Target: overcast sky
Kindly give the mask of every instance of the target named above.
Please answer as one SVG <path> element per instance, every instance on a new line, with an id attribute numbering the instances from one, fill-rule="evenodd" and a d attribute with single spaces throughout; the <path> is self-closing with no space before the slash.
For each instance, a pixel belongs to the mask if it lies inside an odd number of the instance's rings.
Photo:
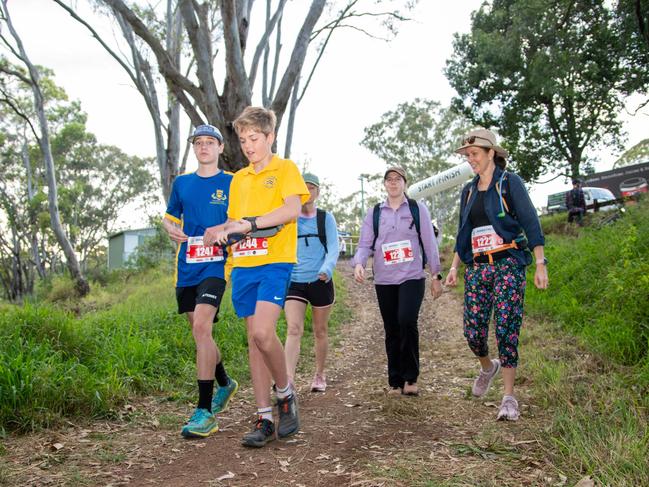
<path id="1" fill-rule="evenodd" d="M 352 30 L 336 33 L 322 60 L 315 77 L 298 111 L 292 157 L 300 165 L 308 161 L 309 169 L 332 183 L 341 196 L 360 189 L 359 174 L 381 172 L 386 165 L 359 145 L 364 128 L 378 121 L 382 114 L 415 97 L 430 98 L 447 105 L 454 93 L 443 74 L 445 62 L 452 52 L 453 33 L 469 31 L 471 12 L 479 7 L 482 0 L 463 0 L 448 2 L 422 0 L 411 15 L 415 20 L 402 26 L 397 37 L 389 43 L 369 39 Z M 10 0 L 10 14 L 32 60 L 54 70 L 57 83 L 64 88 L 72 99 L 79 99 L 88 115 L 88 126 L 101 143 L 115 145 L 133 155 L 154 156 L 154 145 L 152 127 L 143 101 L 119 66 L 77 22 L 50 0 Z M 649 136 L 646 128 L 649 124 L 646 114 L 634 117 L 624 114 L 630 146 Z M 564 180 L 558 180 L 552 184 L 533 188 L 533 200 L 537 206 L 544 205 L 546 194 L 564 189 Z M 609 169 L 619 154 L 600 154 L 597 170 Z M 110 25 L 94 22 L 105 36 L 112 40 Z M 85 0 L 76 3 L 80 12 L 88 12 Z M 289 2 L 288 9 L 297 3 Z M 283 151 L 283 139 L 279 147 Z"/>

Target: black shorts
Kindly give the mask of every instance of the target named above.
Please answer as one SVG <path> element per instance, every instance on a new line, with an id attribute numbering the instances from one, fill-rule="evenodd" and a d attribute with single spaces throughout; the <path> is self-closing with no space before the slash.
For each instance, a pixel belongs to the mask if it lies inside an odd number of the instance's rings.
<path id="1" fill-rule="evenodd" d="M 310 304 L 314 307 L 327 307 L 333 305 L 335 301 L 335 293 L 333 281 L 332 279 L 327 282 L 319 280 L 309 283 L 305 283 L 291 282 L 287 293 L 286 300 L 295 300 Z"/>
<path id="2" fill-rule="evenodd" d="M 178 307 L 178 313 L 194 312 L 196 304 L 208 304 L 214 306 L 217 310 L 214 317 L 213 322 L 217 321 L 219 307 L 225 290 L 226 282 L 223 278 L 210 277 L 205 279 L 195 286 L 179 287 L 176 288 L 176 295 Z"/>

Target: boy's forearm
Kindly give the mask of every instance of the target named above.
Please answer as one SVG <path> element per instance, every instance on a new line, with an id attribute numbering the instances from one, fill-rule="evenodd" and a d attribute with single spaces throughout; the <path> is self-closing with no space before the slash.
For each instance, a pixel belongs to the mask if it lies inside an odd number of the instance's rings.
<path id="1" fill-rule="evenodd" d="M 268 228 L 288 223 L 294 220 L 296 220 L 300 213 L 301 207 L 301 202 L 299 196 L 295 195 L 287 198 L 282 206 L 265 215 L 258 216 L 256 220 L 256 224 L 258 228 Z"/>

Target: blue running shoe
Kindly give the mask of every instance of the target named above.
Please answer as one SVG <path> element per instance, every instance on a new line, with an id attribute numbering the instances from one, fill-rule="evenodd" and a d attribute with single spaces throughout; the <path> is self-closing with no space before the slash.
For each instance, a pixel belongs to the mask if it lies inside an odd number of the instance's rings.
<path id="1" fill-rule="evenodd" d="M 211 406 L 213 415 L 225 411 L 228 405 L 230 400 L 235 394 L 238 390 L 239 386 L 238 382 L 232 378 L 229 378 L 229 382 L 227 386 L 219 386 L 215 392 L 213 398 Z"/>
<path id="2" fill-rule="evenodd" d="M 186 438 L 203 438 L 208 436 L 212 433 L 218 431 L 218 424 L 215 416 L 206 409 L 197 408 L 194 412 L 189 421 L 182 427 L 181 435 Z"/>

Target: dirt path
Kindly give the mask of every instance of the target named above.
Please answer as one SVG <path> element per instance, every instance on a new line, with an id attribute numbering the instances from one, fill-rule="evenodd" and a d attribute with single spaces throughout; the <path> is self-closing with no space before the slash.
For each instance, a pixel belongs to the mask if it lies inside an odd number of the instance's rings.
<path id="1" fill-rule="evenodd" d="M 173 486 L 228 485 L 282 486 L 531 485 L 556 485 L 537 442 L 544 420 L 538 409 L 530 406 L 524 381 L 516 388 L 523 415 L 519 423 L 500 423 L 495 421 L 502 383 L 498 380 L 485 400 L 473 400 L 468 393 L 478 364 L 467 349 L 461 330 L 461 296 L 448 291 L 436 302 L 427 295 L 420 315 L 421 353 L 420 397 L 387 397 L 383 330 L 372 286 L 353 283 L 349 270 L 339 267 L 349 290 L 348 303 L 355 316 L 342 327 L 340 344 L 330 352 L 327 393 L 319 395 L 307 392 L 312 369 L 297 377 L 302 428 L 299 434 L 288 440 L 276 441 L 259 450 L 240 447 L 240 438 L 251 426 L 254 403 L 251 390 L 241 390 L 229 410 L 220 416 L 221 431 L 205 441 L 182 441 L 178 432 L 186 411 L 186 406 L 152 399 L 126 407 L 122 414 L 136 417 L 136 421 L 90 423 L 82 427 L 71 425 L 69 429 L 24 437 L 8 443 L 4 464 L 10 467 L 0 480 L 8 485 L 88 485 Z"/>

